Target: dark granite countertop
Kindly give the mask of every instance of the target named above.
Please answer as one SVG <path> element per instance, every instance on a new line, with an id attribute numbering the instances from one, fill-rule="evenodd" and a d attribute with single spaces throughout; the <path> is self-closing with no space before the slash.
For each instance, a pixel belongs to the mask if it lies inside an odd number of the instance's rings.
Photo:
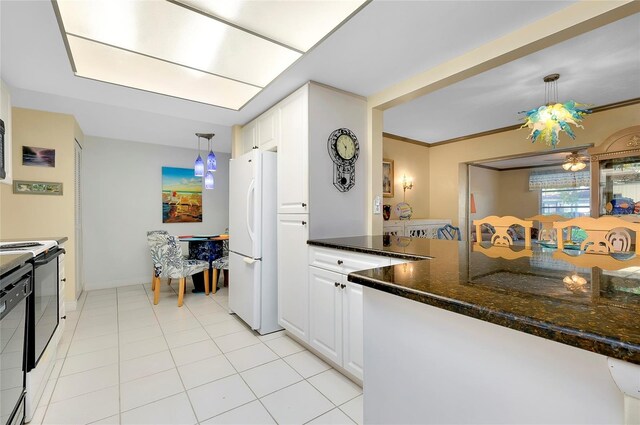
<path id="1" fill-rule="evenodd" d="M 9 271 L 22 265 L 33 257 L 29 254 L 16 254 L 12 255 L 0 255 L 0 275 L 2 275 Z"/>
<path id="2" fill-rule="evenodd" d="M 374 236 L 337 239 L 313 240 L 308 244 L 366 253 L 408 258 L 426 257 L 430 258 L 399 265 L 349 273 L 349 281 L 406 298 L 608 356 L 640 364 L 640 258 L 628 254 L 621 260 L 606 256 L 567 250 L 561 252 L 534 244 L 530 250 L 523 247 L 504 248 L 453 241 Z"/>

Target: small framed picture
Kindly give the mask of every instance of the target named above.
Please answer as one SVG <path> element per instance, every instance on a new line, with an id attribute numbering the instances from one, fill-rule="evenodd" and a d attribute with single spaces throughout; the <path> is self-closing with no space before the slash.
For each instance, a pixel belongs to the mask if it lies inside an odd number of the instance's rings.
<path id="1" fill-rule="evenodd" d="M 23 194 L 46 195 L 63 195 L 63 183 L 59 182 L 43 182 L 27 181 L 23 181 L 13 180 L 13 194 Z"/>
<path id="2" fill-rule="evenodd" d="M 382 176 L 383 196 L 392 198 L 394 195 L 394 161 L 389 159 L 383 159 L 382 166 Z"/>
<path id="3" fill-rule="evenodd" d="M 22 146 L 22 165 L 27 166 L 55 167 L 55 149 L 43 148 L 38 147 Z"/>

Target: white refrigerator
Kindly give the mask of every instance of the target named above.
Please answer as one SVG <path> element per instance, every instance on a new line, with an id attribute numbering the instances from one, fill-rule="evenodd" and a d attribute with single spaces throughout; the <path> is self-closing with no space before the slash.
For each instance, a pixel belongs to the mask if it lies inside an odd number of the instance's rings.
<path id="1" fill-rule="evenodd" d="M 229 309 L 262 335 L 282 329 L 277 322 L 277 222 L 276 187 L 276 153 L 254 150 L 230 161 L 229 222 Z"/>

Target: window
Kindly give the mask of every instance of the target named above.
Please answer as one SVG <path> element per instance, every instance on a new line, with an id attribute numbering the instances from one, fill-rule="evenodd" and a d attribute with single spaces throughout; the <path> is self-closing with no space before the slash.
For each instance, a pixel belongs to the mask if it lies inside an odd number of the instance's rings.
<path id="1" fill-rule="evenodd" d="M 587 185 L 573 188 L 541 188 L 541 194 L 540 213 L 545 215 L 556 214 L 571 218 L 583 216 L 589 216 L 590 212 L 590 189 Z"/>

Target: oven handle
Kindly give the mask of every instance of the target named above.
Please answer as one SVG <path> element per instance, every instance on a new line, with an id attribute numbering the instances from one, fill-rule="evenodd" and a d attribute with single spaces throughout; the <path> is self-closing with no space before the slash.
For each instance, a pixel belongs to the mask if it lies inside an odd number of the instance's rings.
<path id="1" fill-rule="evenodd" d="M 36 266 L 40 266 L 48 264 L 50 262 L 61 255 L 66 253 L 65 249 L 63 248 L 59 248 L 53 255 L 49 256 L 44 260 L 34 261 L 34 265 Z"/>

